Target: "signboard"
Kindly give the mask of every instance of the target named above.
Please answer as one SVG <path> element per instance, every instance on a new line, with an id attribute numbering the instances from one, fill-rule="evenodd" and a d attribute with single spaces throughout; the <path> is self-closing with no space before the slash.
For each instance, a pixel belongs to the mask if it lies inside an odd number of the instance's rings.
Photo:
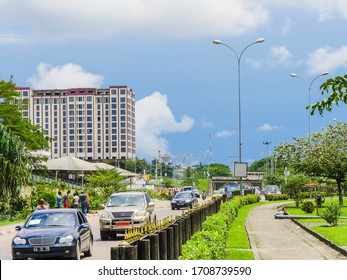
<path id="1" fill-rule="evenodd" d="M 237 177 L 247 177 L 247 173 L 248 165 L 247 163 L 234 162 L 234 176 Z"/>

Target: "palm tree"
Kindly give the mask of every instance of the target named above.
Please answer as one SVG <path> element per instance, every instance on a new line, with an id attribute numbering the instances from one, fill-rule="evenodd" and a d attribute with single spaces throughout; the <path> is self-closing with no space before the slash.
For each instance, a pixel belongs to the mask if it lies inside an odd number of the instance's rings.
<path id="1" fill-rule="evenodd" d="M 24 143 L 16 136 L 11 135 L 7 129 L 0 123 L 0 210 L 10 209 L 12 204 L 19 198 L 21 187 L 29 181 L 31 174 L 31 156 L 25 147 Z"/>

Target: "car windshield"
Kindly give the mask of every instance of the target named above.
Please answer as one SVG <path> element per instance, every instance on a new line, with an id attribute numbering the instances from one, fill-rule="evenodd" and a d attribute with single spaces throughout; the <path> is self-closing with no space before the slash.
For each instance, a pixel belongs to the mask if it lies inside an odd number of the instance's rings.
<path id="1" fill-rule="evenodd" d="M 177 193 L 175 197 L 176 198 L 191 198 L 191 194 L 189 193 Z"/>
<path id="2" fill-rule="evenodd" d="M 75 217 L 73 213 L 66 213 L 59 212 L 55 213 L 41 213 L 33 214 L 27 222 L 26 224 L 26 228 L 41 227 L 72 227 L 76 225 Z"/>
<path id="3" fill-rule="evenodd" d="M 108 207 L 113 207 L 132 206 L 144 206 L 145 201 L 142 195 L 114 195 L 116 196 L 111 196 L 107 204 Z"/>

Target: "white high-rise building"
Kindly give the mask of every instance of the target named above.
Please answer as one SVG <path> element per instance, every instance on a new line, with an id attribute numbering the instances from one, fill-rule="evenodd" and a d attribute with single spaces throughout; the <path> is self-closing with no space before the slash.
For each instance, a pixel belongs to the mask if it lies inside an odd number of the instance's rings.
<path id="1" fill-rule="evenodd" d="M 70 155 L 81 159 L 90 160 L 101 160 L 108 159 L 116 162 L 122 159 L 135 159 L 135 94 L 131 89 L 126 86 L 111 86 L 107 89 L 84 88 L 33 90 L 27 87 L 19 87 L 15 89 L 21 93 L 22 101 L 29 105 L 23 111 L 23 117 L 29 119 L 35 125 L 40 126 L 48 137 L 52 139 L 50 146 L 50 150 L 51 158 L 59 158 Z"/>

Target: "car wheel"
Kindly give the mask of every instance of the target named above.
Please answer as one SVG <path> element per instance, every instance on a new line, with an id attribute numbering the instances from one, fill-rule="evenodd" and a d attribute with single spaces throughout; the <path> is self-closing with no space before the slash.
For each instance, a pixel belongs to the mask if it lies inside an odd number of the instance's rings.
<path id="1" fill-rule="evenodd" d="M 90 237 L 89 243 L 89 247 L 88 249 L 84 254 L 85 257 L 91 257 L 93 253 L 93 241 Z"/>
<path id="2" fill-rule="evenodd" d="M 170 209 L 175 210 L 175 207 L 173 206 L 170 207 L 172 208 Z"/>
<path id="3" fill-rule="evenodd" d="M 76 254 L 72 259 L 76 260 L 80 260 L 81 256 L 81 250 L 80 241 L 78 240 L 76 244 Z"/>
<path id="4" fill-rule="evenodd" d="M 192 203 L 191 205 L 190 203 L 189 208 L 192 209 L 193 207 Z"/>
<path id="5" fill-rule="evenodd" d="M 109 240 L 110 235 L 108 231 L 100 231 L 100 234 L 101 240 Z"/>

